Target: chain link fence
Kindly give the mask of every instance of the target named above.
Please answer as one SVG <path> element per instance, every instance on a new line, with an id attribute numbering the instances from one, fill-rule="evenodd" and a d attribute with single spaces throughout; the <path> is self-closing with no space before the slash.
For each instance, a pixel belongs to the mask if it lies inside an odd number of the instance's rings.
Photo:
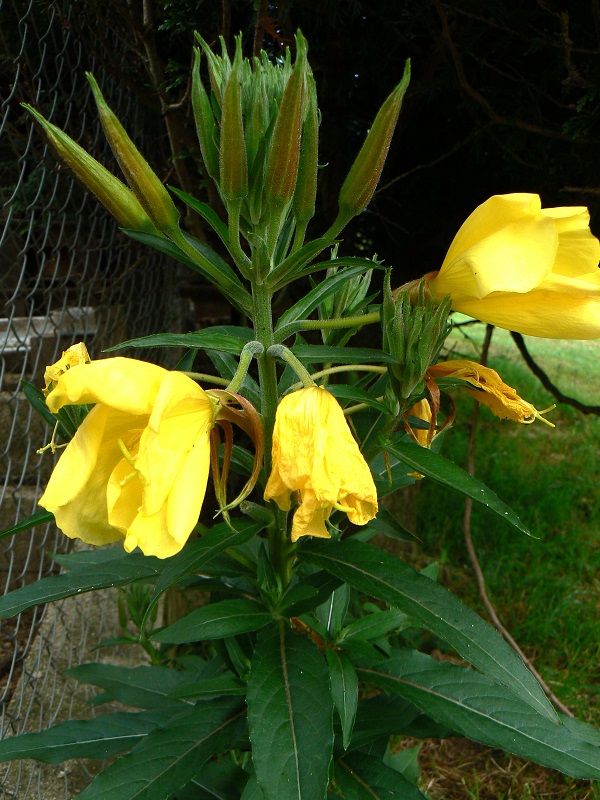
<path id="1" fill-rule="evenodd" d="M 93 359 L 111 344 L 164 329 L 179 330 L 182 304 L 176 289 L 177 271 L 171 261 L 141 247 L 118 231 L 117 223 L 60 165 L 20 103 L 26 101 L 67 132 L 98 159 L 114 170 L 114 163 L 99 126 L 84 71 L 94 72 L 109 102 L 144 151 L 153 154 L 162 133 L 160 115 L 131 103 L 121 86 L 136 77 L 126 51 L 111 53 L 112 69 L 95 62 L 93 49 L 79 34 L 85 4 L 76 0 L 0 0 L 1 76 L 0 179 L 3 212 L 0 221 L 0 531 L 33 512 L 54 463 L 51 455 L 36 453 L 49 439 L 50 431 L 31 409 L 20 388 L 23 379 L 41 385 L 44 368 L 74 341 L 85 341 Z M 68 666 L 97 657 L 88 651 L 114 627 L 115 594 L 97 593 L 46 609 L 37 609 L 1 623 L 0 634 L 0 734 L 4 736 L 43 729 L 60 720 L 81 715 L 86 694 L 61 675 Z M 52 526 L 0 540 L 0 591 L 6 592 L 49 575 L 56 568 L 47 554 L 66 550 L 72 543 Z M 0 774 L 0 798 L 69 798 L 89 780 L 89 768 L 81 762 L 51 767 L 29 762 L 11 765 Z M 157 360 L 160 354 L 145 351 L 142 357 Z"/>

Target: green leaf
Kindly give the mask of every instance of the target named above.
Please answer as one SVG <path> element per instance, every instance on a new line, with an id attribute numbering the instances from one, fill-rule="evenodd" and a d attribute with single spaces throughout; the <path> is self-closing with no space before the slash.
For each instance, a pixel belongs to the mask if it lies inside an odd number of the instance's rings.
<path id="1" fill-rule="evenodd" d="M 384 601 L 403 612 L 456 649 L 461 656 L 493 679 L 511 688 L 516 695 L 553 722 L 557 720 L 556 713 L 535 678 L 517 654 L 501 637 L 497 631 L 446 589 L 420 573 L 399 559 L 367 543 L 352 540 L 342 541 L 319 541 L 312 539 L 298 547 L 298 557 L 332 573 L 366 594 Z"/>
<path id="2" fill-rule="evenodd" d="M 199 771 L 202 765 L 214 754 L 236 746 L 239 735 L 238 726 L 244 716 L 237 699 L 218 699 L 199 703 L 171 719 L 161 728 L 151 732 L 129 753 L 112 764 L 95 778 L 92 783 L 77 796 L 79 800 L 154 800 L 169 797 L 190 782 Z"/>
<path id="3" fill-rule="evenodd" d="M 309 612 L 326 602 L 340 585 L 340 581 L 329 573 L 325 571 L 320 571 L 314 574 L 302 579 L 285 593 L 279 605 L 278 611 L 288 617 L 295 616 Z"/>
<path id="4" fill-rule="evenodd" d="M 195 610 L 161 631 L 153 633 L 151 638 L 157 642 L 177 644 L 224 638 L 258 630 L 272 621 L 272 615 L 261 603 L 245 598 L 226 600 L 213 603 Z"/>
<path id="5" fill-rule="evenodd" d="M 383 448 L 413 470 L 454 489 L 484 505 L 523 532 L 530 536 L 530 533 L 512 509 L 497 497 L 494 492 L 463 469 L 438 453 L 426 448 L 421 447 L 415 443 L 403 441 L 401 436 L 394 436 L 383 443 Z"/>
<path id="6" fill-rule="evenodd" d="M 401 524 L 386 507 L 380 505 L 376 518 L 372 520 L 367 524 L 366 529 L 372 532 L 371 536 L 379 533 L 396 540 L 405 541 L 412 541 L 416 536 Z"/>
<path id="7" fill-rule="evenodd" d="M 212 761 L 205 763 L 197 776 L 182 790 L 175 795 L 174 800 L 238 800 L 248 780 L 248 773 L 229 759 L 222 759 L 216 762 Z"/>
<path id="8" fill-rule="evenodd" d="M 324 299 L 339 291 L 341 287 L 355 276 L 365 274 L 363 264 L 352 267 L 348 267 L 332 276 L 328 276 L 304 296 L 289 309 L 282 314 L 277 323 L 275 331 L 277 341 L 281 341 L 276 332 L 298 320 L 306 318 Z"/>
<path id="9" fill-rule="evenodd" d="M 217 234 L 223 243 L 228 247 L 229 243 L 229 237 L 227 225 L 223 222 L 215 211 L 208 205 L 200 201 L 176 187 L 168 186 L 169 190 L 200 215 L 204 219 L 205 219 Z"/>
<path id="10" fill-rule="evenodd" d="M 340 644 L 348 640 L 355 639 L 360 639 L 366 641 L 378 638 L 385 635 L 406 625 L 410 618 L 404 612 L 393 609 L 392 610 L 382 611 L 370 614 L 351 623 L 345 628 L 337 639 L 337 643 Z"/>
<path id="11" fill-rule="evenodd" d="M 281 623 L 259 632 L 255 653 L 253 657 L 248 688 L 248 717 L 255 772 L 266 800 L 316 800 L 325 796 L 333 743 L 332 718 L 333 707 L 328 682 L 328 671 L 323 657 L 315 646 L 307 637 L 294 634 Z"/>
<path id="12" fill-rule="evenodd" d="M 177 699 L 196 699 L 226 696 L 243 696 L 246 692 L 246 685 L 231 673 L 224 673 L 216 676 L 193 681 L 188 681 L 173 690 L 169 693 L 169 697 Z"/>
<path id="13" fill-rule="evenodd" d="M 205 564 L 228 548 L 241 545 L 253 538 L 263 527 L 261 523 L 246 519 L 237 519 L 233 521 L 237 530 L 232 530 L 230 526 L 225 523 L 221 523 L 208 530 L 200 538 L 188 543 L 179 553 L 167 560 L 164 568 L 157 582 L 151 599 L 144 617 L 144 623 L 150 616 L 160 597 L 167 589 L 187 576 L 193 575 Z"/>
<path id="14" fill-rule="evenodd" d="M 37 526 L 50 523 L 54 521 L 54 515 L 50 512 L 43 510 L 34 513 L 23 519 L 18 523 L 12 527 L 1 532 L 0 533 L 0 539 L 28 530 Z"/>
<path id="15" fill-rule="evenodd" d="M 58 415 L 53 414 L 47 407 L 45 398 L 43 392 L 33 384 L 25 380 L 21 380 L 21 387 L 26 398 L 36 412 L 53 428 L 59 423 L 57 431 L 59 436 L 66 442 L 70 441 L 75 434 L 77 429 L 67 414 L 62 408 Z"/>
<path id="16" fill-rule="evenodd" d="M 289 349 L 302 361 L 321 363 L 336 363 L 340 364 L 351 363 L 365 363 L 372 364 L 397 363 L 396 359 L 391 355 L 380 350 L 368 348 L 334 347 L 322 345 L 295 345 Z"/>
<path id="17" fill-rule="evenodd" d="M 239 800 L 265 800 L 265 796 L 259 785 L 255 775 L 251 775 Z"/>
<path id="18" fill-rule="evenodd" d="M 329 670 L 332 698 L 340 719 L 342 730 L 343 748 L 347 749 L 350 743 L 355 720 L 358 703 L 358 680 L 355 668 L 348 656 L 339 650 L 326 649 L 326 654 Z"/>
<path id="19" fill-rule="evenodd" d="M 172 692 L 194 677 L 193 673 L 177 671 L 166 667 L 144 665 L 131 668 L 109 664 L 92 662 L 77 666 L 66 671 L 67 675 L 80 682 L 94 685 L 104 690 L 112 699 L 131 706 L 149 709 L 171 707 L 178 705 L 172 697 Z"/>
<path id="20" fill-rule="evenodd" d="M 358 705 L 351 745 L 351 749 L 370 747 L 374 742 L 384 741 L 384 751 L 390 736 L 403 734 L 420 715 L 420 710 L 415 706 L 397 695 L 380 693 L 376 696 L 361 700 Z"/>
<path id="21" fill-rule="evenodd" d="M 360 753 L 354 752 L 345 756 L 335 764 L 335 778 L 346 800 L 427 800 L 426 796 L 401 773 L 383 763 L 378 758 Z"/>
<path id="22" fill-rule="evenodd" d="M 348 400 L 354 403 L 363 403 L 385 415 L 389 415 L 389 412 L 385 405 L 374 397 L 368 392 L 359 388 L 342 384 L 330 384 L 327 389 L 337 398 L 344 400 Z"/>
<path id="23" fill-rule="evenodd" d="M 395 692 L 416 705 L 433 718 L 452 727 L 458 733 L 490 746 L 494 746 L 581 779 L 600 779 L 600 748 L 580 739 L 564 724 L 558 724 L 522 702 L 507 688 L 472 670 L 448 663 L 441 663 L 426 655 L 415 651 L 396 651 L 391 658 L 371 667 L 358 669 L 360 678 L 389 692 Z"/>
<path id="24" fill-rule="evenodd" d="M 362 265 L 362 272 L 378 268 L 383 269 L 381 265 L 371 260 L 360 257 L 344 256 L 346 257 L 338 257 L 315 263 L 309 265 L 305 268 L 300 269 L 293 274 L 277 282 L 273 289 L 278 290 L 293 280 L 308 276 L 318 271 L 324 271 L 330 268 L 334 268 L 338 269 L 345 266 L 353 267 Z"/>
<path id="25" fill-rule="evenodd" d="M 316 611 L 317 618 L 324 627 L 325 631 L 331 636 L 335 635 L 341 628 L 349 606 L 351 590 L 347 584 L 342 583 Z"/>
<path id="26" fill-rule="evenodd" d="M 335 244 L 337 240 L 328 238 L 320 238 L 315 240 L 310 241 L 275 267 L 269 275 L 268 279 L 273 291 L 279 290 L 291 280 L 293 280 L 296 273 L 301 270 L 326 248 Z"/>
<path id="27" fill-rule="evenodd" d="M 245 344 L 252 339 L 253 334 L 251 329 L 235 326 L 215 326 L 183 334 L 161 333 L 133 339 L 126 341 L 108 348 L 104 352 L 113 352 L 129 347 L 143 348 L 166 347 L 180 347 L 200 349 L 209 349 L 228 353 L 239 356 Z"/>
<path id="28" fill-rule="evenodd" d="M 70 758 L 85 758 L 104 759 L 131 749 L 153 730 L 166 722 L 173 714 L 173 705 L 170 710 L 133 713 L 122 712 L 100 715 L 88 720 L 71 720 L 61 723 L 41 732 L 7 737 L 0 741 L 0 762 L 24 759 L 34 759 L 43 763 L 54 764 Z"/>
<path id="29" fill-rule="evenodd" d="M 392 752 L 388 743 L 388 748 L 383 760 L 386 765 L 403 774 L 411 784 L 418 785 L 420 777 L 420 769 L 418 759 L 421 745 L 410 748 Z"/>
<path id="30" fill-rule="evenodd" d="M 71 572 L 41 579 L 36 582 L 15 590 L 0 599 L 0 619 L 8 618 L 28 608 L 97 589 L 120 586 L 139 580 L 155 578 L 165 566 L 165 561 L 138 553 L 133 553 L 124 558 L 115 558 L 100 565 L 86 566 Z"/>

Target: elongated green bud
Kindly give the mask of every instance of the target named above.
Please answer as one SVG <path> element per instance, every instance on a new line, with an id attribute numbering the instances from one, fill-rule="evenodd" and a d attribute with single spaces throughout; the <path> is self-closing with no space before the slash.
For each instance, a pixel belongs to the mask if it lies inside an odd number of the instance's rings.
<path id="1" fill-rule="evenodd" d="M 236 52 L 230 75 L 223 94 L 222 109 L 220 151 L 220 191 L 227 204 L 239 202 L 248 194 L 248 175 L 242 111 L 240 78 L 241 80 L 241 40 L 236 42 Z"/>
<path id="2" fill-rule="evenodd" d="M 345 223 L 358 214 L 368 205 L 378 184 L 397 121 L 402 102 L 410 80 L 410 60 L 407 60 L 402 80 L 382 105 L 376 117 L 364 143 L 341 188 L 338 201 L 340 210 L 339 217 Z"/>
<path id="3" fill-rule="evenodd" d="M 198 48 L 194 48 L 194 61 L 192 79 L 192 102 L 195 124 L 201 152 L 206 171 L 210 177 L 217 182 L 220 176 L 219 159 L 219 151 L 217 143 L 219 134 L 216 122 L 208 96 L 201 81 L 200 70 L 201 52 Z"/>
<path id="4" fill-rule="evenodd" d="M 307 79 L 308 97 L 308 110 L 302 129 L 298 172 L 292 207 L 297 226 L 305 226 L 314 215 L 317 184 L 318 160 L 318 130 L 319 124 L 315 81 L 310 74 Z"/>
<path id="5" fill-rule="evenodd" d="M 106 103 L 96 81 L 90 73 L 86 73 L 96 101 L 102 126 L 114 154 L 131 188 L 152 221 L 159 230 L 169 230 L 178 226 L 179 214 L 167 190 L 133 143 L 117 118 Z"/>
<path id="6" fill-rule="evenodd" d="M 297 56 L 295 65 L 284 90 L 271 142 L 266 168 L 264 190 L 266 202 L 281 206 L 289 202 L 292 198 L 296 184 L 300 154 L 300 145 L 306 98 L 307 44 L 300 31 L 296 36 L 297 48 Z"/>
<path id="7" fill-rule="evenodd" d="M 21 104 L 33 116 L 43 128 L 51 144 L 59 156 L 117 220 L 124 228 L 136 230 L 155 231 L 154 226 L 132 191 L 58 127 L 48 121 L 28 104 Z"/>

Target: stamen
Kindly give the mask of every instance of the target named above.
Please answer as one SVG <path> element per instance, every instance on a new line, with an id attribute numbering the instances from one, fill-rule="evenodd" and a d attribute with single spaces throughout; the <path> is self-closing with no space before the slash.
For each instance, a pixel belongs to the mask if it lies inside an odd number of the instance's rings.
<path id="1" fill-rule="evenodd" d="M 59 422 L 57 421 L 54 428 L 51 439 L 50 443 L 41 448 L 35 451 L 38 454 L 42 454 L 49 449 L 50 449 L 53 454 L 59 449 L 67 447 L 67 443 L 57 445 L 55 441 L 56 436 L 59 424 Z"/>

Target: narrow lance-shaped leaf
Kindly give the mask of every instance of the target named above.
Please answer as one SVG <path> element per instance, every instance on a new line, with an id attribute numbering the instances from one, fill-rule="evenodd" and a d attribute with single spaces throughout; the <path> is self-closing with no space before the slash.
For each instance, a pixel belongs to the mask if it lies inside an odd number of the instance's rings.
<path id="1" fill-rule="evenodd" d="M 333 743 L 332 714 L 333 709 L 325 660 L 316 647 L 307 637 L 294 634 L 281 622 L 259 633 L 251 668 L 247 697 L 249 726 L 255 772 L 266 800 L 314 800 L 325 797 Z"/>
<path id="2" fill-rule="evenodd" d="M 384 601 L 404 612 L 425 628 L 441 638 L 457 650 L 459 654 L 490 677 L 507 686 L 521 699 L 549 719 L 556 722 L 558 717 L 535 678 L 517 654 L 500 636 L 498 632 L 450 592 L 399 559 L 367 543 L 349 540 L 340 542 L 310 540 L 297 549 L 299 558 L 327 570 L 366 594 Z"/>
<path id="3" fill-rule="evenodd" d="M 239 724 L 244 716 L 238 700 L 229 698 L 197 704 L 166 723 L 162 728 L 152 731 L 129 753 L 112 764 L 95 778 L 91 784 L 78 795 L 79 800 L 154 800 L 170 797 L 194 778 L 202 766 L 212 755 L 237 746 L 240 738 Z"/>
<path id="4" fill-rule="evenodd" d="M 336 781 L 343 793 L 345 800 L 428 800 L 426 796 L 400 772 L 382 763 L 379 758 L 361 753 L 352 753 L 343 757 L 336 763 L 335 770 Z"/>
<path id="5" fill-rule="evenodd" d="M 524 703 L 509 689 L 472 670 L 447 663 L 441 663 L 422 653 L 407 650 L 394 652 L 391 658 L 379 664 L 357 670 L 361 679 L 386 691 L 396 693 L 413 703 L 435 719 L 450 726 L 459 733 L 487 745 L 501 747 L 509 752 L 526 757 L 543 765 L 557 769 L 576 778 L 600 780 L 600 748 L 582 740 L 563 724 L 557 724 Z"/>
<path id="6" fill-rule="evenodd" d="M 530 535 L 528 530 L 512 509 L 497 497 L 494 492 L 463 469 L 440 454 L 411 442 L 403 441 L 401 436 L 394 435 L 383 443 L 384 449 L 413 470 L 463 493 L 477 502 L 484 505 L 523 532 Z"/>

